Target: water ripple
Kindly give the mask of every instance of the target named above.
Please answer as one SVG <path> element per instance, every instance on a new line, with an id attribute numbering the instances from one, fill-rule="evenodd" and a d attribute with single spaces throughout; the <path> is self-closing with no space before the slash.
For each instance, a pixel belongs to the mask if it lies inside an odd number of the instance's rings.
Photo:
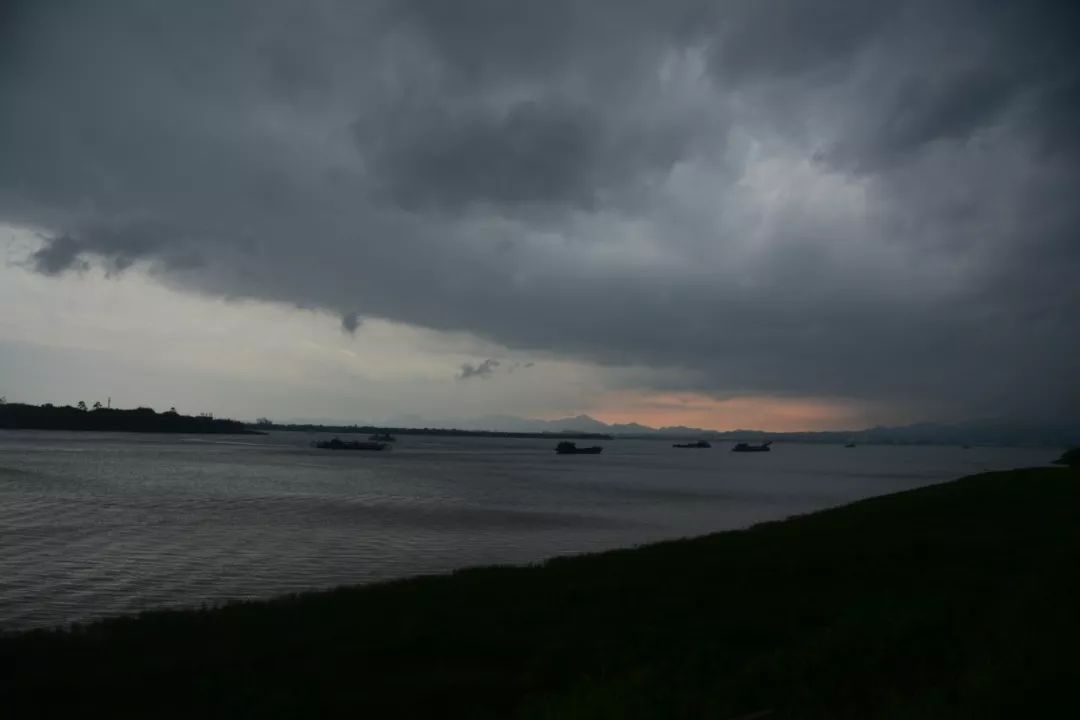
<path id="1" fill-rule="evenodd" d="M 309 436 L 283 432 L 245 442 L 209 438 L 0 431 L 0 631 L 59 624 L 156 608 L 209 604 L 492 563 L 517 563 L 740 526 L 963 475 L 980 468 L 1041 464 L 1048 451 L 862 447 L 857 454 L 820 446 L 785 446 L 763 458 L 744 458 L 726 452 L 670 453 L 667 442 L 612 442 L 603 456 L 559 458 L 545 441 L 405 438 L 390 454 L 329 454 L 309 449 Z"/>

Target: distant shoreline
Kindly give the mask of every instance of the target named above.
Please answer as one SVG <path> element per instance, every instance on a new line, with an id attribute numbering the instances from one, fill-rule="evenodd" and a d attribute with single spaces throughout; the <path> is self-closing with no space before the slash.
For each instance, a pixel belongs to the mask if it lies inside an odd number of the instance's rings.
<path id="1" fill-rule="evenodd" d="M 466 430 L 450 428 L 414 428 L 375 426 L 368 425 L 362 426 L 354 425 L 342 426 L 304 424 L 270 424 L 265 423 L 246 426 L 257 431 L 277 431 L 310 432 L 342 434 L 380 434 L 451 437 L 511 438 L 516 439 L 569 439 L 614 440 L 613 436 L 608 434 L 583 432 L 523 432 L 501 431 Z"/>
<path id="2" fill-rule="evenodd" d="M 0 430 L 39 430 L 181 434 L 186 433 L 201 434 L 260 435 L 265 433 L 249 428 L 243 423 L 235 420 L 215 418 L 209 415 L 193 416 L 182 415 L 173 410 L 159 413 L 150 408 L 122 409 L 103 407 L 32 405 L 17 403 L 0 404 Z"/>

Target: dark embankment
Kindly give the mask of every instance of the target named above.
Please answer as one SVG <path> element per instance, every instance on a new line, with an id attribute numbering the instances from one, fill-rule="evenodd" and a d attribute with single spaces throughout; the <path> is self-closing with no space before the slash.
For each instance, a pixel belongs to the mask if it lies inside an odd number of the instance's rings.
<path id="1" fill-rule="evenodd" d="M 537 568 L 492 568 L 205 611 L 157 613 L 93 625 L 73 632 L 36 632 L 0 640 L 0 707 L 23 707 L 25 718 L 61 711 L 68 717 L 134 715 L 150 717 L 422 717 L 787 718 L 1002 718 L 1070 716 L 1080 678 L 1080 472 L 1066 467 L 987 474 L 738 532 L 599 555 L 556 560 Z"/>
<path id="2" fill-rule="evenodd" d="M 239 421 L 202 416 L 187 416 L 171 411 L 159 413 L 150 408 L 123 409 L 101 408 L 88 409 L 80 407 L 44 405 L 40 406 L 17 403 L 0 404 L 0 429 L 18 429 L 171 433 L 252 434 L 262 434 L 248 429 Z"/>
<path id="3" fill-rule="evenodd" d="M 1080 446 L 1066 451 L 1059 459 L 1055 460 L 1056 464 L 1066 465 L 1072 467 L 1080 467 Z"/>

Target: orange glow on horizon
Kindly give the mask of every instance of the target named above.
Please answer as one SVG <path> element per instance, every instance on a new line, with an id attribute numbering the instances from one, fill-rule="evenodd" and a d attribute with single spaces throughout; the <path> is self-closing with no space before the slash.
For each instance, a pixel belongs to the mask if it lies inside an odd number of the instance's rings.
<path id="1" fill-rule="evenodd" d="M 645 394 L 634 392 L 609 393 L 589 410 L 589 414 L 606 423 L 618 424 L 637 423 L 653 427 L 684 426 L 715 430 L 753 429 L 780 432 L 855 429 L 866 425 L 865 408 L 853 402 L 827 399 L 797 399 L 770 397 L 739 397 L 721 400 L 691 393 Z"/>

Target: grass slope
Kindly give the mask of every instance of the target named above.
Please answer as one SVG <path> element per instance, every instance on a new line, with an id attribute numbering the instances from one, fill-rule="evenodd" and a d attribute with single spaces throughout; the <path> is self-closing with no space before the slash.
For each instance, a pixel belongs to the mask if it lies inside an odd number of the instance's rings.
<path id="1" fill-rule="evenodd" d="M 879 718 L 1034 717 L 1079 704 L 1074 694 L 1080 685 L 1080 471 L 1059 467 L 987 474 L 740 531 L 598 555 L 555 560 L 534 568 L 488 568 L 201 611 L 154 613 L 95 624 L 71 632 L 37 631 L 0 640 L 0 707 L 34 709 L 27 717 L 45 714 L 176 717 L 403 717 L 654 718 L 658 717 Z"/>

